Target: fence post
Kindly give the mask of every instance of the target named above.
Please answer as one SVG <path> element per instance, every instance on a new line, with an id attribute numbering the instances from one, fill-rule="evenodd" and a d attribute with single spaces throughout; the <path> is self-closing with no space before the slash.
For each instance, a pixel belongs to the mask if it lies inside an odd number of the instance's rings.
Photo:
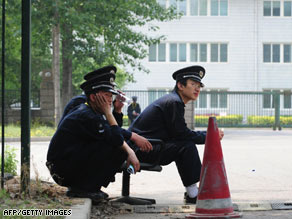
<path id="1" fill-rule="evenodd" d="M 273 130 L 276 130 L 278 126 L 278 130 L 281 130 L 280 121 L 280 92 L 278 91 L 274 91 L 273 94 L 274 105 L 275 111 L 275 121 L 274 125 Z"/>

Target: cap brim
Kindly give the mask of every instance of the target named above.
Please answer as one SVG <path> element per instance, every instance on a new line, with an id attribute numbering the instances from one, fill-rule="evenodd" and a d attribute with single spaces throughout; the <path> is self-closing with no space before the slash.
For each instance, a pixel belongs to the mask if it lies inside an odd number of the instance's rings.
<path id="1" fill-rule="evenodd" d="M 205 86 L 201 81 L 197 80 L 194 78 L 187 78 L 189 79 L 200 83 L 200 86 L 203 87 Z"/>
<path id="2" fill-rule="evenodd" d="M 108 91 L 115 95 L 118 95 L 119 93 L 119 92 L 113 89 L 108 89 L 105 91 Z"/>

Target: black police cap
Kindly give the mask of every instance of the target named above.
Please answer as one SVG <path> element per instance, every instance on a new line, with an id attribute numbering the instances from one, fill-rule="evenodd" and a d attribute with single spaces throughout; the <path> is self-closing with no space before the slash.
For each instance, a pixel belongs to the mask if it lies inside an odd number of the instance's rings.
<path id="1" fill-rule="evenodd" d="M 94 71 L 90 72 L 83 77 L 86 81 L 81 84 L 80 87 L 85 93 L 92 93 L 97 91 L 100 90 L 108 91 L 114 94 L 118 94 L 119 93 L 115 90 L 116 82 L 115 84 L 115 79 L 116 67 L 114 66 L 106 66 L 101 68 Z"/>
<path id="2" fill-rule="evenodd" d="M 112 65 L 108 65 L 108 66 L 103 67 L 96 70 L 88 73 L 84 76 L 84 80 L 91 80 L 96 78 L 97 77 L 110 76 L 114 77 L 115 80 L 115 75 L 117 71 L 117 68 L 116 67 Z"/>
<path id="3" fill-rule="evenodd" d="M 201 87 L 204 87 L 204 85 L 201 81 L 202 79 L 205 75 L 205 70 L 202 66 L 194 65 L 196 66 L 192 66 L 181 69 L 174 72 L 172 76 L 174 80 L 179 81 L 186 78 L 189 79 L 199 82 L 201 85 Z"/>

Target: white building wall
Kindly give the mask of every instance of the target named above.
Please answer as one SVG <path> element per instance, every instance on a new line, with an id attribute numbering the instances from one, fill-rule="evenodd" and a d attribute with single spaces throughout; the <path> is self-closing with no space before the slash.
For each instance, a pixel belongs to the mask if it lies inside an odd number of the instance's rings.
<path id="1" fill-rule="evenodd" d="M 166 35 L 166 62 L 149 62 L 147 57 L 142 63 L 150 70 L 149 74 L 137 72 L 134 75 L 137 82 L 133 83 L 127 85 L 126 89 L 131 90 L 164 89 L 172 89 L 175 83 L 171 76 L 173 72 L 181 68 L 192 65 L 203 65 L 206 69 L 206 75 L 203 81 L 206 85 L 206 89 L 226 89 L 230 91 L 262 91 L 262 89 L 273 88 L 292 88 L 292 63 L 263 63 L 263 43 L 292 43 L 292 17 L 263 17 L 263 0 L 228 0 L 228 16 L 184 16 L 180 19 L 164 23 L 158 23 L 160 30 L 154 34 Z M 228 43 L 228 63 L 214 63 L 210 62 L 210 49 L 208 52 L 208 62 L 190 62 L 189 57 L 189 46 L 187 46 L 187 62 L 169 62 L 169 42 L 174 43 L 189 43 L 193 42 L 198 43 Z"/>

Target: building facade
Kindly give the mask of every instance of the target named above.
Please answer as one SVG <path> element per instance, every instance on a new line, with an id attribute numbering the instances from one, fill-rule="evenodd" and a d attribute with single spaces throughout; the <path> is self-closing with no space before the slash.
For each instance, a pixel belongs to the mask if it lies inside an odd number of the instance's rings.
<path id="1" fill-rule="evenodd" d="M 292 0 L 275 0 L 271 1 L 257 0 L 158 0 L 163 7 L 175 6 L 178 13 L 183 14 L 179 19 L 167 22 L 156 23 L 151 25 L 157 25 L 161 28 L 156 34 L 165 36 L 165 40 L 159 44 L 149 46 L 149 56 L 142 62 L 150 71 L 149 75 L 138 71 L 134 74 L 136 82 L 127 85 L 126 90 L 144 90 L 153 91 L 151 100 L 157 98 L 155 91 L 163 91 L 167 92 L 173 88 L 175 83 L 171 76 L 174 71 L 190 65 L 203 65 L 206 69 L 206 75 L 203 81 L 206 86 L 203 91 L 278 91 L 283 92 L 282 99 L 282 107 L 291 108 L 292 72 Z M 269 102 L 269 97 L 265 97 L 261 106 L 272 107 L 272 100 Z M 220 101 L 226 102 L 226 96 L 217 96 L 220 105 Z M 203 101 L 207 101 L 210 97 L 203 97 Z"/>

